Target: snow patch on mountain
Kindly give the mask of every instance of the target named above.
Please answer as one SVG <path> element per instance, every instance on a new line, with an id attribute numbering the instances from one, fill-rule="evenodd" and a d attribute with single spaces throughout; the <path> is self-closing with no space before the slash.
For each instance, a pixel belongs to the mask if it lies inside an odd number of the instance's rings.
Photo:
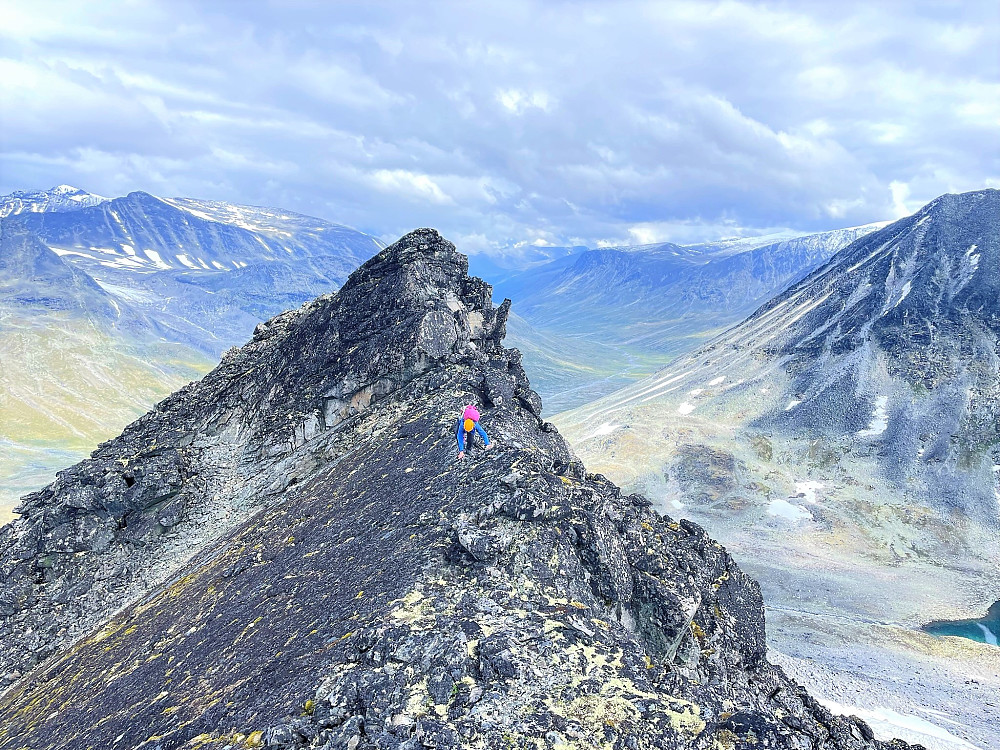
<path id="1" fill-rule="evenodd" d="M 806 520 L 812 520 L 812 514 L 806 509 L 781 498 L 775 498 L 769 504 L 767 508 L 768 514 L 773 516 L 778 517 L 795 522 Z"/>
<path id="2" fill-rule="evenodd" d="M 856 706 L 850 706 L 820 697 L 819 702 L 832 712 L 839 715 L 853 715 L 863 719 L 869 724 L 879 738 L 887 740 L 900 735 L 902 729 L 908 740 L 933 744 L 955 750 L 981 750 L 977 746 L 965 741 L 960 737 L 929 721 L 913 714 L 903 714 L 888 708 L 875 708 L 867 709 Z"/>
<path id="3" fill-rule="evenodd" d="M 90 193 L 69 185 L 60 185 L 46 191 L 15 191 L 8 195 L 0 196 L 0 218 L 25 213 L 60 212 L 74 211 L 105 202 L 109 199 L 102 196 Z"/>
<path id="4" fill-rule="evenodd" d="M 864 429 L 856 433 L 860 437 L 873 437 L 878 436 L 884 433 L 888 426 L 888 414 L 887 410 L 888 400 L 887 396 L 881 395 L 876 398 L 874 413 L 868 426 Z"/>
<path id="5" fill-rule="evenodd" d="M 619 425 L 608 423 L 604 423 L 589 434 L 580 439 L 583 440 L 587 440 L 608 435 L 621 428 L 621 425 Z"/>
<path id="6" fill-rule="evenodd" d="M 817 502 L 817 493 L 824 488 L 824 483 L 817 481 L 808 480 L 795 483 L 795 492 L 809 503 L 814 504 Z"/>

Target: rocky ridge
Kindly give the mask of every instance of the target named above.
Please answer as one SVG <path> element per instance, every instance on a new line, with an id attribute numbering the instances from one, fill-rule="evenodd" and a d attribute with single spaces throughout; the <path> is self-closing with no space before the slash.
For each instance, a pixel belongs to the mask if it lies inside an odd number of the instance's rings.
<path id="1" fill-rule="evenodd" d="M 59 185 L 47 191 L 15 191 L 11 194 L 0 196 L 0 218 L 19 214 L 58 211 L 73 211 L 103 203 L 108 199 L 68 185 Z"/>
<path id="2" fill-rule="evenodd" d="M 758 588 L 696 524 L 673 521 L 584 468 L 542 412 L 516 352 L 501 346 L 509 302 L 494 308 L 488 284 L 467 276 L 467 260 L 432 230 L 416 230 L 365 263 L 339 291 L 260 325 L 248 345 L 228 352 L 214 372 L 170 397 L 21 506 L 22 518 L 0 530 L 0 562 L 6 583 L 0 608 L 0 658 L 10 686 L 0 703 L 0 748 L 398 748 L 863 748 L 906 747 L 877 741 L 863 722 L 831 715 L 765 659 L 763 609 Z M 469 399 L 482 404 L 483 423 L 500 447 L 455 462 L 454 419 Z"/>

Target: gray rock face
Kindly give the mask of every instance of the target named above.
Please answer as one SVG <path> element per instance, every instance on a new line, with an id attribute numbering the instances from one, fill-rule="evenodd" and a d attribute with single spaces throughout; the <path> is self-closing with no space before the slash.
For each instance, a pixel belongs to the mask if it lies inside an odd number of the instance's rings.
<path id="1" fill-rule="evenodd" d="M 940 197 L 913 215 L 854 243 L 835 259 L 760 309 L 739 328 L 769 333 L 774 337 L 762 348 L 767 356 L 783 358 L 799 405 L 761 423 L 836 437 L 846 434 L 879 445 L 889 477 L 901 486 L 916 474 L 932 498 L 979 522 L 1000 526 L 992 469 L 1000 461 L 1000 193 L 994 189 Z"/>
<path id="2" fill-rule="evenodd" d="M 698 526 L 657 515 L 640 495 L 625 496 L 601 475 L 589 475 L 553 427 L 539 418 L 540 400 L 530 387 L 517 351 L 501 347 L 509 302 L 494 308 L 488 285 L 467 275 L 466 259 L 431 229 L 412 232 L 363 265 L 340 290 L 259 326 L 251 342 L 228 355 L 204 380 L 179 391 L 22 505 L 22 518 L 1 530 L 0 671 L 16 679 L 0 702 L 0 748 L 178 747 L 393 748 L 611 747 L 616 748 L 882 748 L 863 722 L 831 716 L 765 659 L 763 611 L 758 588 Z M 495 446 L 456 461 L 455 419 L 467 401 L 477 401 Z"/>

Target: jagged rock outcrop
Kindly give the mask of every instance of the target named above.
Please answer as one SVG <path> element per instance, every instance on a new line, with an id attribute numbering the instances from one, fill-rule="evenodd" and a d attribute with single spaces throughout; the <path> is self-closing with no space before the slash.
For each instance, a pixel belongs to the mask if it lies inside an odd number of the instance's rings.
<path id="1" fill-rule="evenodd" d="M 432 230 L 417 230 L 365 263 L 337 293 L 261 324 L 250 344 L 227 354 L 213 373 L 175 394 L 23 505 L 22 518 L 2 531 L 0 553 L 5 581 L 0 658 L 14 683 L 0 702 L 0 748 L 328 748 L 417 750 L 421 748 L 881 748 L 866 724 L 830 715 L 765 659 L 763 610 L 758 588 L 698 526 L 658 515 L 640 495 L 625 496 L 601 475 L 589 475 L 553 427 L 540 419 L 540 400 L 530 387 L 517 351 L 501 347 L 508 304 L 494 308 L 487 284 L 467 276 L 467 260 Z M 455 420 L 467 401 L 476 400 L 497 447 L 456 461 Z"/>

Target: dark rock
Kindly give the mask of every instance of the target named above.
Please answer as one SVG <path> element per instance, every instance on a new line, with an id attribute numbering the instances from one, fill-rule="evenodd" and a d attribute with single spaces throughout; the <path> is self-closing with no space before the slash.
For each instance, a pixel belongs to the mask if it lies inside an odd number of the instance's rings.
<path id="1" fill-rule="evenodd" d="M 226 748 L 237 744 L 337 750 L 537 747 L 556 732 L 571 747 L 712 748 L 760 737 L 767 747 L 851 750 L 886 747 L 860 733 L 853 721 L 831 716 L 765 661 L 760 590 L 697 525 L 659 517 L 640 496 L 626 496 L 600 475 L 589 475 L 552 424 L 541 422 L 517 353 L 500 346 L 509 303 L 493 308 L 489 286 L 466 275 L 466 259 L 432 230 L 416 230 L 365 263 L 338 292 L 273 319 L 202 381 L 178 392 L 24 503 L 23 518 L 1 530 L 0 673 L 27 673 L 0 700 L 0 748 Z M 455 460 L 454 419 L 469 399 L 481 399 L 483 422 L 499 447 Z M 86 542 L 112 526 L 116 531 L 106 544 Z"/>

